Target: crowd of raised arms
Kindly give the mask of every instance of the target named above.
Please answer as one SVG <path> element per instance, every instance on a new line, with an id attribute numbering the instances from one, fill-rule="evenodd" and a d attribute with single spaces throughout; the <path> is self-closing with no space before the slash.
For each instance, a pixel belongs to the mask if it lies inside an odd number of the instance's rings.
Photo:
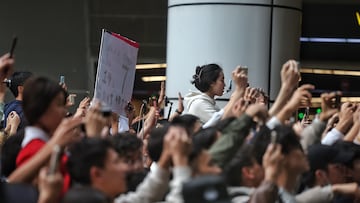
<path id="1" fill-rule="evenodd" d="M 128 123 L 119 123 L 119 116 L 112 112 L 109 116 L 103 113 L 102 103 L 87 97 L 81 101 L 75 112 L 69 112 L 69 106 L 74 105 L 69 98 L 66 85 L 29 72 L 22 72 L 15 69 L 15 61 L 8 53 L 0 57 L 0 86 L 0 115 L 3 119 L 0 138 L 1 152 L 1 170 L 0 203 L 30 202 L 45 203 L 150 203 L 154 202 L 195 203 L 203 202 L 264 203 L 291 203 L 360 202 L 360 108 L 360 104 L 346 102 L 339 105 L 337 98 L 342 92 L 328 92 L 321 94 L 321 110 L 310 123 L 306 118 L 300 121 L 292 119 L 297 109 L 311 106 L 313 84 L 299 85 L 298 63 L 292 59 L 283 64 L 280 74 L 281 84 L 278 95 L 272 105 L 268 107 L 268 95 L 259 87 L 250 87 L 246 68 L 239 66 L 232 71 L 233 91 L 229 100 L 223 108 L 217 107 L 215 97 L 223 95 L 225 86 L 223 70 L 218 64 L 209 64 L 196 67 L 192 82 L 198 91 L 179 95 L 176 110 L 166 119 L 162 119 L 160 106 L 164 106 L 165 84 L 161 84 L 159 95 L 156 99 L 159 105 L 148 106 L 145 115 L 136 116 L 134 107 L 130 102 L 125 108 Z M 4 99 L 7 87 L 16 99 L 4 105 Z"/>

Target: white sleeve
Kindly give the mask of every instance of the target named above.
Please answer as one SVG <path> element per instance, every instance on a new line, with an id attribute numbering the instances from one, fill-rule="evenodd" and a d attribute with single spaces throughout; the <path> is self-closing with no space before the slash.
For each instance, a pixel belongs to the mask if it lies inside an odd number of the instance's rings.
<path id="1" fill-rule="evenodd" d="M 209 120 L 201 127 L 206 128 L 216 125 L 219 121 L 220 121 L 224 113 L 224 109 L 222 109 L 219 111 L 214 113 L 210 119 L 211 120 Z"/>
<path id="2" fill-rule="evenodd" d="M 195 115 L 199 117 L 201 122 L 204 123 L 206 123 L 212 116 L 215 112 L 219 111 L 219 109 L 214 105 L 208 101 L 203 99 L 198 99 L 194 100 L 189 108 L 187 113 Z"/>
<path id="3" fill-rule="evenodd" d="M 326 127 L 326 123 L 316 118 L 312 123 L 312 124 L 306 127 L 301 133 L 301 139 L 300 141 L 303 148 L 306 152 L 309 146 L 320 142 L 321 138 L 321 136 Z"/>
<path id="4" fill-rule="evenodd" d="M 327 145 L 331 145 L 335 143 L 336 141 L 341 140 L 343 139 L 344 135 L 339 131 L 335 128 L 334 128 L 329 132 L 327 133 L 325 137 L 321 140 L 321 144 Z"/>
<path id="5" fill-rule="evenodd" d="M 184 201 L 182 195 L 182 190 L 183 184 L 191 179 L 191 171 L 190 167 L 184 166 L 186 167 L 175 167 L 173 170 L 173 178 L 171 182 L 170 183 L 170 188 L 171 188 L 170 192 L 166 197 L 166 202 L 177 203 L 183 203 Z"/>
<path id="6" fill-rule="evenodd" d="M 296 198 L 297 203 L 328 203 L 332 202 L 333 198 L 334 198 L 334 194 L 333 194 L 331 185 L 327 185 L 329 186 L 321 187 L 317 186 L 309 189 L 297 195 L 296 194 L 295 200 Z"/>
<path id="7" fill-rule="evenodd" d="M 165 195 L 168 189 L 169 179 L 170 173 L 166 170 L 161 168 L 156 165 L 153 171 L 149 172 L 149 173 L 144 180 L 137 188 L 135 192 L 131 192 L 123 195 L 121 195 L 114 200 L 114 203 L 150 203 L 160 201 Z"/>
<path id="8" fill-rule="evenodd" d="M 277 126 L 283 125 L 282 124 L 279 119 L 275 116 L 273 116 L 268 122 L 267 120 L 266 126 L 271 130 L 275 128 Z"/>

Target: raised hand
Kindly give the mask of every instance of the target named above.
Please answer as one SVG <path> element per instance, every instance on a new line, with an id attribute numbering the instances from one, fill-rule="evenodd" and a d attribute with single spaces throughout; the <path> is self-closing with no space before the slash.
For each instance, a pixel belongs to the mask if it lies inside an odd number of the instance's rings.
<path id="1" fill-rule="evenodd" d="M 258 97 L 259 93 L 258 89 L 256 88 L 251 87 L 247 87 L 245 91 L 244 98 L 248 103 L 252 104 L 256 103 L 256 98 Z"/>
<path id="2" fill-rule="evenodd" d="M 63 182 L 63 178 L 60 172 L 58 171 L 54 174 L 50 174 L 48 175 L 47 171 L 49 170 L 45 167 L 43 167 L 40 171 L 38 180 L 39 180 L 38 188 L 40 193 L 39 196 L 38 203 L 45 203 L 58 202 L 60 197 L 60 193 L 62 188 Z"/>
<path id="3" fill-rule="evenodd" d="M 256 118 L 257 121 L 263 123 L 267 120 L 268 116 L 268 112 L 265 106 L 261 104 L 251 104 L 253 105 L 248 105 L 250 106 L 246 109 L 245 113 L 251 117 Z"/>
<path id="4" fill-rule="evenodd" d="M 243 68 L 241 66 L 237 66 L 232 72 L 232 79 L 236 85 L 236 88 L 245 89 L 248 85 L 248 80 L 247 71 Z"/>
<path id="5" fill-rule="evenodd" d="M 160 106 L 162 106 L 163 103 L 165 98 L 165 89 L 166 91 L 165 86 L 165 81 L 162 81 L 161 84 L 160 95 L 159 93 L 158 104 Z"/>
<path id="6" fill-rule="evenodd" d="M 81 124 L 83 119 L 79 118 L 64 118 L 57 128 L 53 134 L 52 137 L 49 142 L 60 145 L 62 147 L 64 147 L 81 139 L 80 123 Z"/>
<path id="7" fill-rule="evenodd" d="M 281 171 L 282 166 L 284 158 L 284 156 L 281 152 L 281 145 L 279 144 L 269 144 L 265 153 L 263 157 L 263 166 L 265 170 L 265 180 L 273 182 L 277 183 L 276 182 L 278 177 Z"/>
<path id="8" fill-rule="evenodd" d="M 339 114 L 339 121 L 335 128 L 339 131 L 344 134 L 346 134 L 350 127 L 352 126 L 353 122 L 353 114 L 356 109 L 356 105 L 352 104 L 352 103 L 347 102 L 343 104 L 342 105 Z"/>
<path id="9" fill-rule="evenodd" d="M 13 70 L 13 66 L 15 62 L 13 58 L 10 58 L 10 54 L 8 53 L 0 57 L 0 80 L 1 82 L 6 78 L 12 74 Z"/>
<path id="10" fill-rule="evenodd" d="M 188 165 L 188 155 L 190 154 L 192 145 L 191 144 L 191 140 L 188 135 L 186 131 L 183 127 L 173 126 L 171 126 L 168 131 L 168 132 L 165 137 L 165 143 L 166 143 L 172 157 L 173 162 L 175 166 L 183 166 Z"/>
<path id="11" fill-rule="evenodd" d="M 87 97 L 85 97 L 79 104 L 78 108 L 77 108 L 76 112 L 73 117 L 85 117 L 86 113 L 87 110 L 90 105 L 91 98 Z"/>
<path id="12" fill-rule="evenodd" d="M 286 108 L 288 108 L 294 111 L 299 108 L 303 107 L 307 107 L 311 106 L 311 102 L 312 96 L 310 92 L 310 90 L 314 90 L 314 86 L 309 84 L 305 84 L 301 86 L 294 92 L 294 93 L 290 100 L 286 105 Z"/>
<path id="13" fill-rule="evenodd" d="M 297 87 L 300 76 L 298 67 L 298 63 L 294 60 L 289 60 L 282 66 L 281 75 L 281 79 L 282 85 L 287 86 L 290 90 L 294 90 Z"/>
<path id="14" fill-rule="evenodd" d="M 18 127 L 21 121 L 21 120 L 18 114 L 14 111 L 10 112 L 10 113 L 7 118 L 7 124 L 4 130 L 6 132 L 10 135 L 12 135 L 16 134 L 17 130 Z"/>
<path id="15" fill-rule="evenodd" d="M 340 92 L 334 92 L 330 93 L 325 93 L 321 94 L 321 107 L 322 111 L 319 118 L 322 121 L 327 122 L 334 114 L 338 112 L 338 110 L 336 106 L 334 106 L 333 101 L 334 100 L 336 96 L 340 94 Z"/>
<path id="16" fill-rule="evenodd" d="M 88 137 L 97 137 L 101 136 L 102 132 L 104 128 L 109 122 L 109 118 L 103 116 L 102 112 L 101 111 L 101 104 L 98 102 L 90 108 L 89 109 L 86 115 L 84 120 L 85 124 L 86 133 Z"/>

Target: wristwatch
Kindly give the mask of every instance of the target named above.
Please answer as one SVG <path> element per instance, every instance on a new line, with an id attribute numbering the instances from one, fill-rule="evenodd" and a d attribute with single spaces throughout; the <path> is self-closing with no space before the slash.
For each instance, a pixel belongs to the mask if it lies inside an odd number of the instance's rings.
<path id="1" fill-rule="evenodd" d="M 177 109 L 174 111 L 179 114 L 182 114 L 182 112 L 181 112 Z"/>

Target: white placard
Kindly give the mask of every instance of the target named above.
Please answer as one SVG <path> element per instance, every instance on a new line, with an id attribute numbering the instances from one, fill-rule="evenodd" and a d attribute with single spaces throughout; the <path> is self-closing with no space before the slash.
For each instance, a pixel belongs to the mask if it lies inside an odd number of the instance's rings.
<path id="1" fill-rule="evenodd" d="M 135 70 L 139 45 L 139 44 L 124 37 L 118 34 L 104 30 L 103 29 L 102 34 L 100 50 L 98 64 L 96 80 L 94 94 L 94 98 L 101 101 L 111 108 L 112 111 L 121 115 L 125 115 L 124 107 L 131 99 L 135 76 Z"/>

